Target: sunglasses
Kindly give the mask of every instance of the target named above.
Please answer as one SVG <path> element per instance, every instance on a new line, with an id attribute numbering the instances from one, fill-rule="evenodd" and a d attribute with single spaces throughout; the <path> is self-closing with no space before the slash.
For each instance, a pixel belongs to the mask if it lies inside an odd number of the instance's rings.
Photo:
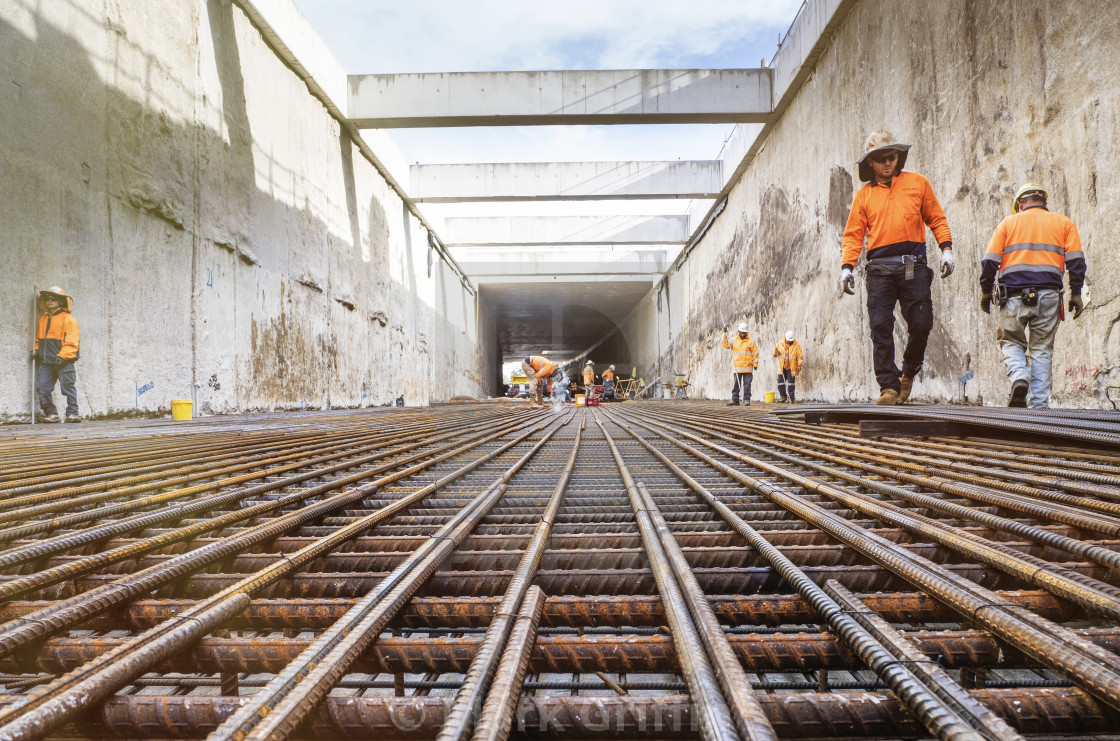
<path id="1" fill-rule="evenodd" d="M 890 152 L 872 155 L 870 157 L 871 161 L 878 164 L 883 164 L 896 161 L 899 157 L 899 153 L 896 151 L 890 151 Z"/>

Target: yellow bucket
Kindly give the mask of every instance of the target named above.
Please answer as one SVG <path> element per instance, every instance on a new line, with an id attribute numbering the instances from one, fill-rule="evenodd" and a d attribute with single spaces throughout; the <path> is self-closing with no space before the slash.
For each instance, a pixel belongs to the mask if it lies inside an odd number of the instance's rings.
<path id="1" fill-rule="evenodd" d="M 764 392 L 764 403 L 775 403 L 775 392 L 771 391 Z"/>
<path id="2" fill-rule="evenodd" d="M 576 394 L 575 397 L 575 402 L 576 406 L 586 406 L 586 394 Z"/>
<path id="3" fill-rule="evenodd" d="M 192 420 L 192 401 L 188 400 L 171 400 L 172 419 L 180 421 Z"/>

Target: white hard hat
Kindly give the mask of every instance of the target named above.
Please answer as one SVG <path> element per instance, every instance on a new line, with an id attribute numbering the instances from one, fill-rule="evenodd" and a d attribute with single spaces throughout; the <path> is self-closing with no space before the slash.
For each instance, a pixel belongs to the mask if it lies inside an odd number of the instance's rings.
<path id="1" fill-rule="evenodd" d="M 794 332 L 791 330 L 785 334 L 785 341 L 790 342 L 794 341 L 794 336 L 795 338 Z"/>
<path id="2" fill-rule="evenodd" d="M 590 360 L 589 359 L 586 363 L 586 365 L 591 365 L 594 363 Z"/>
<path id="3" fill-rule="evenodd" d="M 611 364 L 609 368 L 610 370 L 614 370 L 615 369 L 615 365 Z"/>
<path id="4" fill-rule="evenodd" d="M 736 330 L 741 333 L 745 333 L 748 331 L 747 322 L 740 322 Z"/>

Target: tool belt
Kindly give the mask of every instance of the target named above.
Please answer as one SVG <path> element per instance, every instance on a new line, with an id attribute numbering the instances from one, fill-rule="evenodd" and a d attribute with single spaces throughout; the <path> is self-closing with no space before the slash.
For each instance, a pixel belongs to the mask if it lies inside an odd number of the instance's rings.
<path id="1" fill-rule="evenodd" d="M 911 255 L 901 255 L 903 256 L 873 257 L 869 257 L 869 266 L 875 266 L 902 265 L 904 269 L 904 279 L 908 281 L 913 279 L 914 275 L 914 266 L 917 264 L 926 264 L 926 257 Z"/>
<path id="2" fill-rule="evenodd" d="M 998 285 L 995 288 L 995 298 L 999 306 L 1003 307 L 1011 297 L 1019 297 L 1024 306 L 1032 307 L 1037 305 L 1042 292 L 1046 290 L 1056 290 L 1033 287 L 1028 287 L 1020 289 L 1009 290 L 1006 286 Z M 1059 290 L 1059 301 L 1061 304 L 1063 292 Z"/>

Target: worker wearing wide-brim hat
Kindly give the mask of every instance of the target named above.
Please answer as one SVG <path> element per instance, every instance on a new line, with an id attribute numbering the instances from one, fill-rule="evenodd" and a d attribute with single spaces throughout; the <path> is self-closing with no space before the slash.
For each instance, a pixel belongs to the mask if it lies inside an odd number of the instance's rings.
<path id="1" fill-rule="evenodd" d="M 53 400 L 53 391 L 56 381 L 67 401 L 66 422 L 81 422 L 77 400 L 75 363 L 79 357 L 80 332 L 77 320 L 71 314 L 74 301 L 61 286 L 53 286 L 40 292 L 38 303 L 40 314 L 37 327 L 35 347 L 32 354 L 38 365 L 36 376 L 36 388 L 38 403 L 47 422 L 59 422 L 60 418 Z"/>
<path id="2" fill-rule="evenodd" d="M 583 385 L 588 396 L 592 393 L 595 383 L 595 374 L 593 361 L 589 359 L 586 362 L 582 372 Z"/>
<path id="3" fill-rule="evenodd" d="M 931 229 L 941 250 L 941 278 L 949 277 L 954 267 L 951 233 L 943 211 L 929 181 L 921 175 L 903 170 L 911 145 L 899 142 L 890 131 L 876 130 L 869 135 L 857 164 L 860 179 L 866 183 L 855 195 L 842 240 L 842 266 L 840 283 L 844 293 L 854 294 L 855 282 L 854 270 L 866 243 L 867 253 L 867 301 L 876 379 L 880 388 L 879 404 L 891 405 L 905 402 L 909 398 L 914 381 L 922 367 L 927 341 L 933 325 L 931 293 L 932 271 L 926 263 L 926 226 Z M 898 303 L 907 327 L 908 338 L 901 370 L 896 363 L 894 340 L 894 310 Z"/>

